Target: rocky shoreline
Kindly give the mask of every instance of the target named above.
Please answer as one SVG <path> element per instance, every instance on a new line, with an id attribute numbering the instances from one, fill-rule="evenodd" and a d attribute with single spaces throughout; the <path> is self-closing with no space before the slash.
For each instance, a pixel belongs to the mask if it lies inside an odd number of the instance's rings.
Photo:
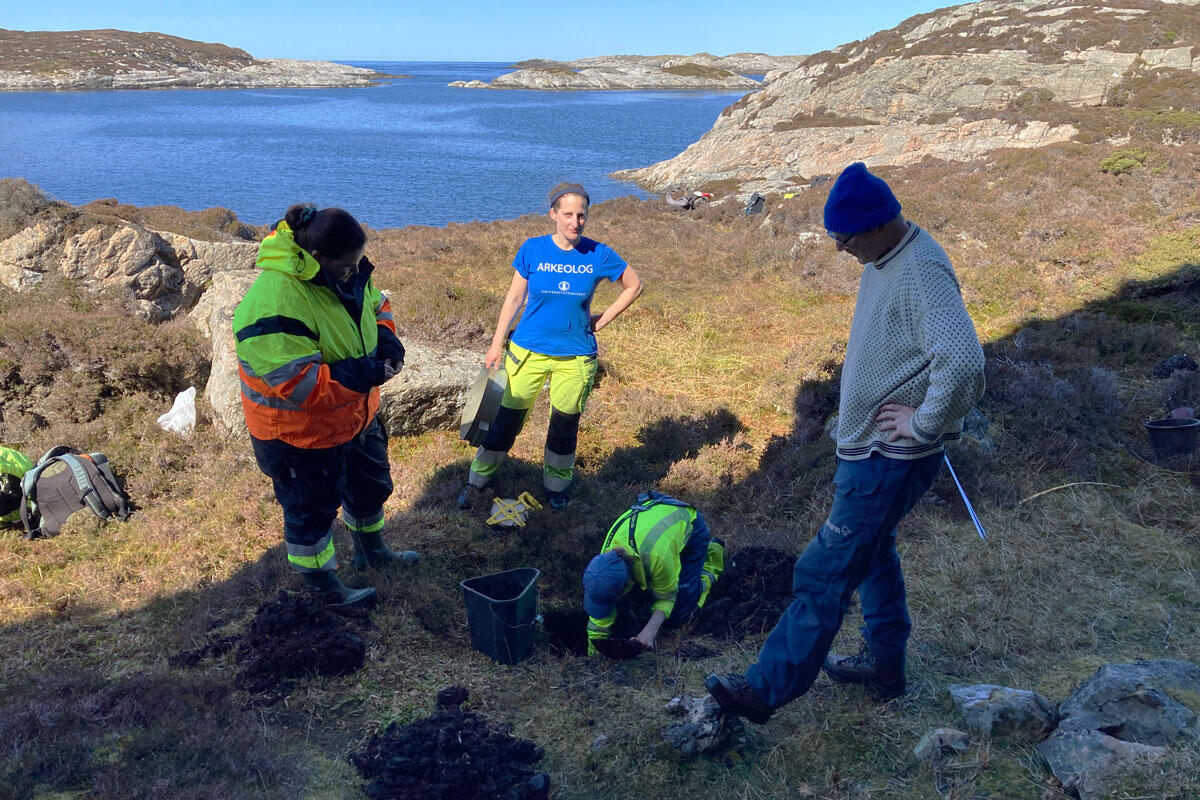
<path id="1" fill-rule="evenodd" d="M 307 61 L 288 59 L 258 59 L 236 48 L 178 38 L 157 33 L 136 33 L 112 30 L 55 32 L 25 32 L 0 29 L 0 91 L 37 91 L 197 88 L 207 89 L 364 87 L 377 85 L 381 79 L 400 77 L 386 75 L 373 70 L 325 61 Z"/>
<path id="2" fill-rule="evenodd" d="M 515 71 L 500 76 L 490 82 L 477 80 L 452 82 L 448 86 L 460 88 L 563 90 L 753 90 L 763 87 L 763 82 L 750 76 L 762 75 L 795 67 L 805 56 L 772 56 L 760 53 L 743 53 L 720 57 L 701 53 L 690 56 L 666 55 L 652 56 L 616 55 L 561 62 L 536 59 L 515 64 Z"/>

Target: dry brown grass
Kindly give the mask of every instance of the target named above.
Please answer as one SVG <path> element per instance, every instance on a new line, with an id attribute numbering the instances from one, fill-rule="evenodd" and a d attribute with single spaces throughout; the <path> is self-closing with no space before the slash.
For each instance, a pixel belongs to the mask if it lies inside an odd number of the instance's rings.
<path id="1" fill-rule="evenodd" d="M 1185 375 L 1153 380 L 1152 368 L 1169 354 L 1200 351 L 1195 283 L 1200 257 L 1200 190 L 1194 146 L 1151 149 L 1148 167 L 1117 176 L 1100 172 L 1111 146 L 1064 145 L 1044 151 L 997 154 L 976 164 L 929 163 L 885 171 L 911 218 L 926 226 L 950 253 L 987 353 L 990 390 L 979 407 L 987 423 L 950 455 L 992 537 L 981 544 L 945 476 L 901 528 L 901 544 L 915 626 L 910 655 L 911 695 L 883 707 L 826 680 L 718 758 L 683 759 L 662 743 L 662 704 L 679 692 L 700 693 L 706 673 L 744 670 L 760 642 L 708 643 L 719 655 L 683 659 L 678 635 L 665 635 L 657 655 L 620 665 L 549 653 L 541 643 L 521 664 L 502 668 L 469 647 L 459 580 L 511 567 L 537 565 L 543 610 L 576 608 L 579 575 L 604 529 L 640 488 L 653 485 L 697 502 L 733 550 L 754 544 L 799 550 L 827 512 L 833 463 L 824 423 L 836 407 L 837 380 L 859 269 L 834 253 L 820 227 L 823 187 L 772 203 L 767 214 L 749 218 L 706 206 L 688 215 L 653 201 L 617 200 L 594 207 L 588 233 L 613 245 L 644 276 L 647 293 L 601 337 L 601 376 L 581 425 L 578 486 L 566 512 L 536 514 L 525 531 L 500 537 L 452 504 L 472 452 L 449 431 L 391 442 L 396 493 L 388 504 L 387 539 L 426 554 L 416 570 L 393 575 L 343 573 L 350 582 L 374 581 L 381 593 L 364 669 L 351 677 L 306 679 L 282 704 L 256 709 L 229 686 L 238 664 L 228 652 L 183 669 L 167 657 L 243 628 L 259 602 L 298 584 L 283 563 L 279 512 L 245 445 L 218 436 L 202 403 L 200 428 L 188 440 L 159 431 L 153 422 L 179 388 L 203 381 L 205 344 L 181 322 L 153 330 L 122 322 L 108 301 L 71 294 L 0 295 L 0 439 L 35 453 L 63 440 L 108 452 L 141 512 L 127 524 L 102 526 L 80 515 L 59 538 L 30 542 L 11 532 L 0 539 L 0 743 L 0 785 L 15 799 L 71 792 L 93 797 L 354 797 L 360 784 L 344 758 L 384 725 L 428 714 L 437 688 L 461 683 L 481 712 L 544 746 L 557 798 L 674 798 L 691 794 L 737 798 L 1062 798 L 1028 742 L 982 741 L 937 773 L 914 762 L 910 749 L 928 728 L 960 722 L 944 690 L 949 683 L 986 682 L 1036 689 L 1058 702 L 1103 662 L 1166 657 L 1200 661 L 1197 472 L 1154 465 L 1141 423 L 1197 389 Z M 549 230 L 545 217 L 373 232 L 368 250 L 393 298 L 403 336 L 485 349 L 520 240 Z M 546 405 L 536 408 L 497 487 L 504 496 L 538 486 Z M 1197 751 L 1184 747 L 1155 785 L 1127 787 L 1123 796 L 1191 797 L 1200 789 Z M 836 646 L 856 647 L 854 608 Z"/>

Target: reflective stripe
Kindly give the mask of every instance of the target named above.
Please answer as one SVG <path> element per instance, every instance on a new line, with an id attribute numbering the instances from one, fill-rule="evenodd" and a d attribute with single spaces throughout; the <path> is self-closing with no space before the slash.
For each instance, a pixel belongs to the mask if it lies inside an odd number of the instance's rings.
<path id="1" fill-rule="evenodd" d="M 332 530 L 315 545 L 303 545 L 287 542 L 288 560 L 297 569 L 302 572 L 328 571 L 336 569 L 337 565 Z"/>
<path id="2" fill-rule="evenodd" d="M 238 342 L 243 342 L 249 339 L 265 335 L 282 334 L 306 338 L 315 342 L 319 338 L 317 333 L 304 322 L 298 319 L 281 315 L 260 318 L 236 331 L 235 335 Z"/>
<path id="3" fill-rule="evenodd" d="M 575 453 L 561 454 L 556 453 L 548 448 L 544 448 L 544 466 L 570 471 L 573 467 L 575 462 Z"/>
<path id="4" fill-rule="evenodd" d="M 471 464 L 468 479 L 468 484 L 477 488 L 484 488 L 492 477 L 499 469 L 501 464 L 507 457 L 507 451 L 484 450 L 481 446 Z"/>
<path id="5" fill-rule="evenodd" d="M 638 550 L 642 561 L 645 575 L 648 584 L 652 575 L 651 564 L 651 555 L 657 541 L 668 529 L 681 522 L 688 523 L 691 518 L 686 508 L 676 508 L 676 510 L 660 519 L 641 540 Z"/>
<path id="6" fill-rule="evenodd" d="M 371 515 L 370 517 L 358 518 L 352 516 L 343 509 L 342 512 L 342 519 L 348 529 L 357 532 L 376 532 L 382 530 L 384 523 L 384 512 L 382 509 L 376 514 Z"/>
<path id="7" fill-rule="evenodd" d="M 543 475 L 543 480 L 544 488 L 550 491 L 560 492 L 564 492 L 572 485 L 572 478 L 562 478 L 546 470 Z"/>
<path id="8" fill-rule="evenodd" d="M 498 464 L 502 462 L 507 455 L 507 451 L 491 450 L 486 450 L 480 446 L 475 456 L 474 462 L 485 464 Z"/>
<path id="9" fill-rule="evenodd" d="M 245 397 L 255 404 L 269 408 L 276 409 L 294 411 L 303 411 L 304 409 L 298 404 L 286 399 L 262 394 L 253 389 L 243 380 L 241 383 L 242 392 Z"/>
<path id="10" fill-rule="evenodd" d="M 279 385 L 298 375 L 310 364 L 321 364 L 321 356 L 319 352 L 314 353 L 303 356 L 275 368 L 263 375 L 256 373 L 252 366 L 247 360 L 239 358 L 239 365 L 249 376 L 260 379 L 273 386 Z"/>
<path id="11" fill-rule="evenodd" d="M 376 321 L 389 321 L 393 320 L 393 314 L 389 311 L 382 311 L 376 310 Z"/>

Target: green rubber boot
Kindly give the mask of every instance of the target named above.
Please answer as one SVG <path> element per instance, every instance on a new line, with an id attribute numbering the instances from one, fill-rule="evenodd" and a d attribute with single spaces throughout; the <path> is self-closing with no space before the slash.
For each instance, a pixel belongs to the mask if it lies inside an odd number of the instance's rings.
<path id="1" fill-rule="evenodd" d="M 399 565 L 415 564 L 419 559 L 419 553 L 410 550 L 400 551 L 391 551 L 383 541 L 381 532 L 363 532 L 351 531 L 354 547 L 353 563 L 357 568 L 362 569 L 368 566 L 377 568 L 386 567 L 394 564 Z"/>
<path id="2" fill-rule="evenodd" d="M 319 571 L 317 572 L 302 572 L 301 577 L 308 586 L 328 601 L 331 606 L 344 606 L 373 605 L 377 598 L 376 591 L 373 587 L 355 588 L 344 586 L 332 571 Z"/>

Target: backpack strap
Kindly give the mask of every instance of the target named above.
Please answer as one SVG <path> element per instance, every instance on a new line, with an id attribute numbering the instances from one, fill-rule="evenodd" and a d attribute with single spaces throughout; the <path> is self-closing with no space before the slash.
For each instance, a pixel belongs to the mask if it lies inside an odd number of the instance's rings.
<path id="1" fill-rule="evenodd" d="M 91 456 L 77 456 L 73 454 L 62 454 L 56 457 L 67 465 L 73 474 L 76 485 L 80 493 L 80 498 L 97 517 L 107 520 L 111 515 L 82 462 L 80 458 L 91 458 Z"/>
<path id="2" fill-rule="evenodd" d="M 99 472 L 100 477 L 111 495 L 105 505 L 113 507 L 107 510 L 120 521 L 124 521 L 128 518 L 130 511 L 126 496 L 119 484 L 109 464 L 107 457 L 103 453 L 95 452 L 87 455 Z"/>

